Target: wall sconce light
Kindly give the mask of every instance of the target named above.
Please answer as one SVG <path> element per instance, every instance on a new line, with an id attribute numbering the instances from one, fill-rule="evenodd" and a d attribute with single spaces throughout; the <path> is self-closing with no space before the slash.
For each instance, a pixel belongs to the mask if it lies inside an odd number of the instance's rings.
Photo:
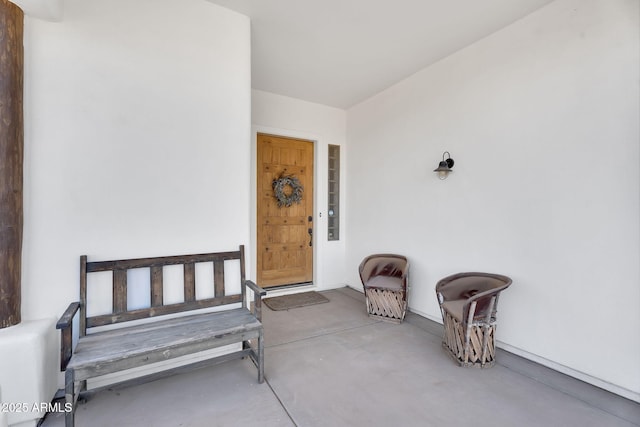
<path id="1" fill-rule="evenodd" d="M 433 170 L 438 174 L 439 179 L 443 180 L 446 179 L 449 173 L 452 172 L 452 168 L 454 165 L 454 160 L 450 157 L 450 153 L 446 150 L 443 154 L 443 158 L 436 169 Z M 445 159 L 445 155 L 448 157 Z"/>

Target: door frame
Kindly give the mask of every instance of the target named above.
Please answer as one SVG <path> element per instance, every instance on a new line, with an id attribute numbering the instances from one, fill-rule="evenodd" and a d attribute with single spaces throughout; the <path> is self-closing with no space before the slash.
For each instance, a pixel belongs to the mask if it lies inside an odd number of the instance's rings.
<path id="1" fill-rule="evenodd" d="M 312 142 L 314 155 L 314 173 L 313 204 L 314 208 L 312 225 L 314 238 L 313 255 L 313 284 L 288 287 L 268 290 L 268 295 L 283 295 L 305 291 L 318 289 L 318 284 L 322 280 L 321 261 L 326 239 L 326 229 L 323 208 L 326 204 L 326 171 L 320 171 L 321 167 L 326 161 L 326 152 L 323 158 L 320 147 L 327 145 L 320 142 L 321 138 L 317 134 L 263 126 L 252 126 L 251 135 L 251 178 L 250 205 L 251 213 L 250 218 L 251 250 L 246 264 L 250 267 L 247 277 L 253 279 L 257 276 L 257 158 L 257 133 L 269 134 L 277 136 L 307 140 Z"/>

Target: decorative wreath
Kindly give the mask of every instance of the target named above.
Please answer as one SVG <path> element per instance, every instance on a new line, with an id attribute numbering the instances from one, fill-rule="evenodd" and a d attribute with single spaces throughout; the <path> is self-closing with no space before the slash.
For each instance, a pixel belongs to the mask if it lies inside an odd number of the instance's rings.
<path id="1" fill-rule="evenodd" d="M 273 179 L 272 186 L 274 190 L 275 198 L 277 199 L 279 207 L 288 207 L 295 203 L 300 203 L 302 199 L 303 187 L 300 182 L 299 179 L 291 175 L 282 175 L 277 179 Z M 292 188 L 288 194 L 284 190 L 288 187 Z"/>

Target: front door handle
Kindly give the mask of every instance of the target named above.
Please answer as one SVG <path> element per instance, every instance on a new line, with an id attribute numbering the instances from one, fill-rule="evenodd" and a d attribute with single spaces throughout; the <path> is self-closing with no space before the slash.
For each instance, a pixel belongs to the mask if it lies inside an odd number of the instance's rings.
<path id="1" fill-rule="evenodd" d="M 310 237 L 309 246 L 312 246 L 313 234 L 313 230 L 312 228 L 308 228 L 308 233 Z"/>

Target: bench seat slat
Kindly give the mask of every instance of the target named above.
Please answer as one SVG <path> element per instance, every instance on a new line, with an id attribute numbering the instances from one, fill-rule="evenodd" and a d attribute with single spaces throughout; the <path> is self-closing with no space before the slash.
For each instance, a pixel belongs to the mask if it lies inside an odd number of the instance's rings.
<path id="1" fill-rule="evenodd" d="M 77 381 L 83 377 L 82 373 L 92 373 L 88 377 L 122 370 L 128 360 L 135 361 L 131 366 L 138 366 L 140 361 L 149 358 L 147 363 L 177 357 L 176 351 L 186 354 L 192 353 L 195 347 L 202 347 L 201 350 L 223 346 L 226 337 L 230 338 L 230 343 L 238 342 L 238 335 L 246 335 L 246 340 L 257 336 L 263 325 L 246 309 L 240 308 L 221 312 L 201 314 L 143 324 L 90 334 L 80 339 L 67 368 L 75 370 Z"/>

